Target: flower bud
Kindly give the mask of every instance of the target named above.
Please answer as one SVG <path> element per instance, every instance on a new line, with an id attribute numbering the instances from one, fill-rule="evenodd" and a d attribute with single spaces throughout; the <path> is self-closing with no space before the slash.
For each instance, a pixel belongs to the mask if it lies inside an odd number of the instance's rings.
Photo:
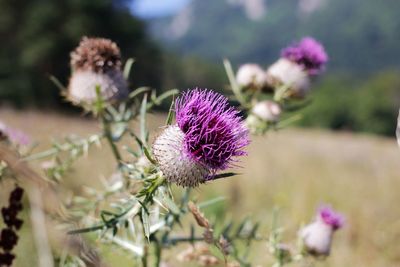
<path id="1" fill-rule="evenodd" d="M 278 121 L 282 110 L 281 109 L 280 105 L 275 102 L 268 100 L 257 103 L 252 109 L 252 113 L 264 121 L 269 122 L 274 122 Z"/>
<path id="2" fill-rule="evenodd" d="M 298 97 L 304 97 L 310 88 L 310 79 L 307 73 L 301 66 L 296 63 L 284 58 L 281 58 L 267 69 L 267 78 L 268 84 L 272 87 L 276 89 L 283 86 L 288 87 L 287 92 L 289 96 Z"/>
<path id="3" fill-rule="evenodd" d="M 266 76 L 265 72 L 259 65 L 255 64 L 245 64 L 241 66 L 240 66 L 236 75 L 236 80 L 239 86 L 243 88 L 260 89 L 265 86 L 266 82 Z"/>
<path id="4" fill-rule="evenodd" d="M 339 229 L 343 226 L 344 220 L 343 216 L 339 214 L 334 211 L 329 207 L 321 207 L 317 215 L 316 220 L 312 223 L 303 228 L 299 233 L 302 240 L 305 248 L 307 252 L 313 255 L 318 256 L 328 256 L 330 253 L 333 235 L 334 232 Z"/>

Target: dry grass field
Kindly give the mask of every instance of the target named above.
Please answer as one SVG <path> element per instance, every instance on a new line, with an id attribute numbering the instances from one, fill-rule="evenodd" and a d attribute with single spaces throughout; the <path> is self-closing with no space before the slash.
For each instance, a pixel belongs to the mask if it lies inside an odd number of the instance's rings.
<path id="1" fill-rule="evenodd" d="M 391 267 L 400 266 L 400 251 L 399 247 L 400 233 L 400 151 L 394 139 L 347 133 L 335 133 L 319 130 L 288 129 L 278 132 L 270 133 L 263 137 L 252 138 L 249 154 L 242 163 L 243 168 L 236 170 L 243 175 L 213 182 L 196 189 L 194 195 L 199 199 L 222 195 L 227 197 L 226 203 L 219 207 L 226 210 L 226 217 L 239 219 L 249 215 L 269 225 L 272 209 L 279 206 L 281 212 L 280 220 L 285 229 L 285 240 L 294 240 L 299 226 L 309 221 L 320 203 L 329 203 L 346 215 L 346 226 L 336 234 L 332 255 L 326 262 L 321 262 L 317 266 L 338 267 Z M 24 130 L 40 143 L 48 141 L 51 136 L 57 140 L 71 133 L 85 136 L 97 130 L 96 121 L 77 117 L 69 117 L 49 112 L 18 112 L 6 109 L 0 111 L 0 119 L 11 126 Z M 110 157 L 107 149 L 94 148 L 89 156 L 80 161 L 66 178 L 76 189 L 85 184 L 96 185 L 98 177 L 111 174 L 114 162 Z M 16 267 L 35 266 L 34 251 L 26 226 L 18 248 L 18 259 Z M 268 266 L 265 256 L 267 249 L 265 244 L 260 243 L 253 254 L 254 261 L 262 266 Z M 149 116 L 150 128 L 155 129 L 163 124 L 163 116 Z M 133 266 L 129 261 L 121 261 L 110 266 Z M 172 261 L 175 251 L 168 256 Z M 46 145 L 40 145 L 38 150 L 44 149 Z"/>

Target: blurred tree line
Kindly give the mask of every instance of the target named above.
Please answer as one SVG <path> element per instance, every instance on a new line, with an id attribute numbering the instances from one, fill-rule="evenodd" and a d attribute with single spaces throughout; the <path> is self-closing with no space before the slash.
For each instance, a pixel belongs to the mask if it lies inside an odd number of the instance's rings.
<path id="1" fill-rule="evenodd" d="M 63 84 L 67 84 L 70 72 L 69 65 L 69 53 L 84 35 L 110 38 L 117 42 L 121 49 L 123 58 L 133 57 L 136 59 L 130 80 L 132 88 L 146 85 L 163 90 L 174 88 L 185 89 L 200 86 L 204 88 L 212 88 L 220 91 L 226 88 L 227 79 L 220 61 L 214 62 L 188 55 L 183 56 L 164 51 L 147 35 L 146 25 L 131 14 L 128 5 L 130 0 L 100 0 L 92 1 L 70 0 L 0 0 L 0 37 L 2 41 L 0 47 L 0 104 L 9 103 L 19 107 L 57 107 L 70 108 L 70 105 L 64 105 L 58 89 L 49 79 L 50 74 L 56 76 Z M 312 95 L 315 100 L 305 111 L 301 125 L 370 132 L 388 135 L 393 135 L 396 116 L 400 105 L 400 72 L 393 70 L 382 71 L 376 74 L 369 72 L 364 73 L 346 70 L 341 73 L 334 69 L 323 76 Z M 344 58 L 335 54 L 330 58 Z"/>
<path id="2" fill-rule="evenodd" d="M 304 117 L 300 124 L 304 126 L 320 127 L 340 130 L 359 131 L 391 136 L 395 134 L 396 120 L 400 106 L 400 70 L 387 70 L 370 75 L 356 75 L 348 73 L 336 74 L 329 74 L 316 86 L 316 90 L 312 92 L 312 97 L 315 101 L 304 110 Z"/>
<path id="3" fill-rule="evenodd" d="M 57 107 L 70 108 L 70 105 L 65 105 L 58 89 L 49 78 L 52 74 L 66 85 L 70 74 L 69 61 L 69 52 L 77 46 L 82 36 L 93 36 L 110 38 L 120 46 L 123 59 L 136 58 L 130 78 L 131 88 L 142 86 L 149 86 L 162 90 L 178 87 L 184 89 L 200 85 L 211 88 L 218 88 L 225 80 L 223 70 L 213 64 L 192 56 L 180 57 L 172 53 L 162 52 L 158 45 L 150 39 L 146 32 L 146 25 L 132 15 L 129 9 L 130 0 L 98 0 L 92 1 L 70 0 L 0 0 L 0 37 L 2 41 L 0 47 L 0 104 L 10 103 L 18 107 Z"/>
<path id="4" fill-rule="evenodd" d="M 0 47 L 0 98 L 2 103 L 9 102 L 19 106 L 56 106 L 62 103 L 59 91 L 49 79 L 49 75 L 55 75 L 63 84 L 67 84 L 70 71 L 69 66 L 69 53 L 78 43 L 82 36 L 96 36 L 109 38 L 117 42 L 121 49 L 123 58 L 135 57 L 136 61 L 135 72 L 131 80 L 134 85 L 148 85 L 159 86 L 161 82 L 160 71 L 161 54 L 158 48 L 146 35 L 144 24 L 131 15 L 127 6 L 128 2 L 123 0 L 98 0 L 92 1 L 70 0 L 0 0 L 0 37 L 2 41 Z"/>

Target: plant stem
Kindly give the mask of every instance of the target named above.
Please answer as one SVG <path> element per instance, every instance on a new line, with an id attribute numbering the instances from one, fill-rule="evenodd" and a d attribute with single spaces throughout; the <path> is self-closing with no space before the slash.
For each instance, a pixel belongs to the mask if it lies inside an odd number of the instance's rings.
<path id="1" fill-rule="evenodd" d="M 121 161 L 122 159 L 119 151 L 113 140 L 111 130 L 110 124 L 105 117 L 103 112 L 102 111 L 100 115 L 103 127 L 104 134 L 109 144 L 113 154 L 119 166 L 121 165 Z"/>
<path id="2" fill-rule="evenodd" d="M 146 245 L 144 248 L 144 253 L 142 257 L 142 265 L 143 267 L 147 267 L 148 266 L 147 262 L 148 252 L 148 248 Z"/>
<path id="3" fill-rule="evenodd" d="M 238 101 L 244 108 L 248 109 L 251 107 L 249 103 L 248 103 L 243 95 L 239 86 L 236 81 L 234 72 L 230 63 L 227 59 L 224 59 L 223 62 L 232 90 L 235 96 Z"/>
<path id="4" fill-rule="evenodd" d="M 155 240 L 154 244 L 155 246 L 155 262 L 154 266 L 157 267 L 159 267 L 161 262 L 162 247 L 158 240 Z"/>

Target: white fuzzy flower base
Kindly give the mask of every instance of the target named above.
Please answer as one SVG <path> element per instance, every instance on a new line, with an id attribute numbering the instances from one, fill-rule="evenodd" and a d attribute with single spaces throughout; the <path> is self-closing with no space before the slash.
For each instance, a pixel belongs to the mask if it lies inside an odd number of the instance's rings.
<path id="1" fill-rule="evenodd" d="M 101 97 L 106 100 L 115 99 L 120 99 L 128 95 L 128 91 L 127 84 L 120 71 L 111 71 L 104 73 L 98 73 L 90 71 L 75 71 L 71 77 L 68 90 L 68 99 L 74 103 L 87 103 L 89 104 L 94 102 L 97 99 L 96 88 L 99 85 Z"/>
<path id="2" fill-rule="evenodd" d="M 168 181 L 184 187 L 195 187 L 206 181 L 206 177 L 210 175 L 210 171 L 204 166 L 198 163 L 189 157 L 185 151 L 184 146 L 184 134 L 177 125 L 173 125 L 167 127 L 154 142 L 153 147 L 153 153 L 163 174 Z"/>

